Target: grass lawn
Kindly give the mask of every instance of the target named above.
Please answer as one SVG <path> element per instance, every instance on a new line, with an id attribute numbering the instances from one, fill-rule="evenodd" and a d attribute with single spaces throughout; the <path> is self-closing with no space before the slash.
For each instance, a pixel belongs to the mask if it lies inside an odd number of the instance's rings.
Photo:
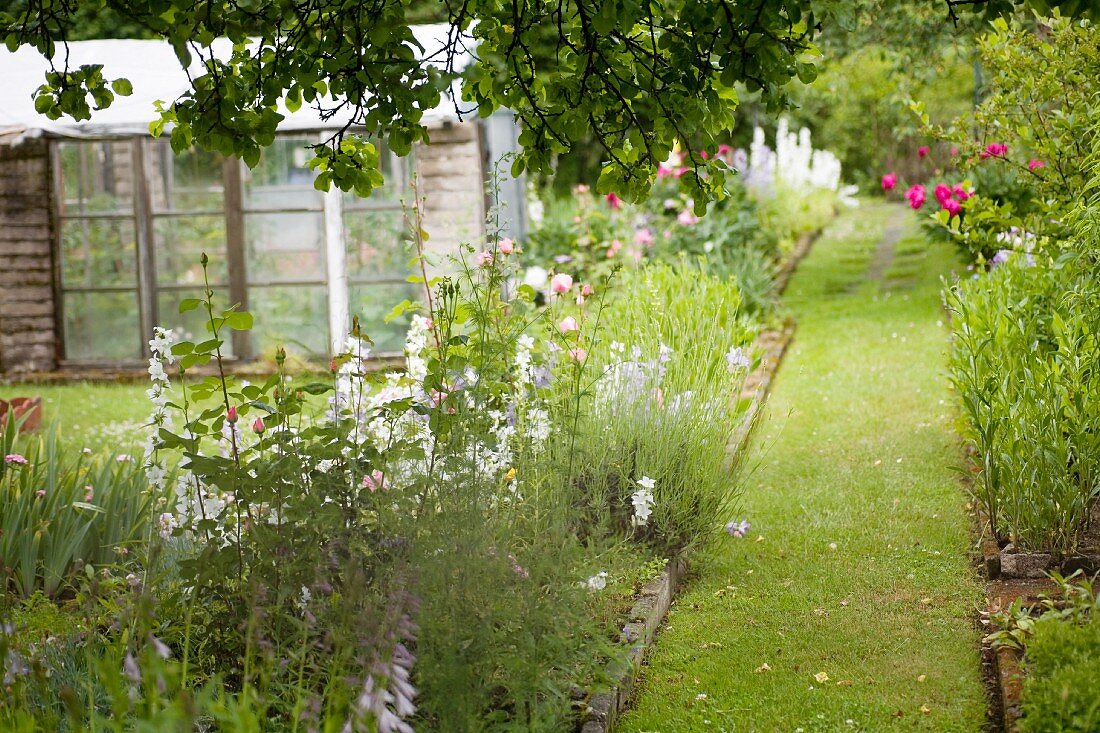
<path id="1" fill-rule="evenodd" d="M 694 563 L 698 573 L 675 604 L 640 682 L 634 707 L 617 731 L 982 731 L 987 703 L 980 677 L 979 634 L 972 619 L 982 597 L 979 582 L 966 557 L 969 544 L 966 499 L 951 467 L 959 461 L 953 407 L 943 368 L 947 335 L 939 300 L 940 277 L 954 266 L 949 246 L 924 243 L 915 218 L 901 207 L 877 203 L 844 212 L 827 230 L 794 277 L 784 300 L 799 322 L 795 340 L 776 380 L 767 420 L 758 427 L 751 452 L 744 504 L 752 529 L 747 539 L 726 539 Z"/>
<path id="2" fill-rule="evenodd" d="M 68 384 L 0 383 L 0 397 L 27 396 L 43 396 L 44 425 L 57 423 L 67 446 L 97 448 L 106 447 L 121 453 L 138 450 L 145 437 L 143 426 L 150 414 L 152 407 L 145 392 L 149 385 L 145 380 L 130 384 L 74 382 Z"/>

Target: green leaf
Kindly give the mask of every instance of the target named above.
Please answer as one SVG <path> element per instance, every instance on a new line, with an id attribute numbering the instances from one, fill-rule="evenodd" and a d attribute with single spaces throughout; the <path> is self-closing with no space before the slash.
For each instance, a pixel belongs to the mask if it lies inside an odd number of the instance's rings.
<path id="1" fill-rule="evenodd" d="M 121 96 L 130 96 L 133 92 L 132 83 L 127 79 L 123 78 L 119 78 L 112 81 L 111 86 L 115 93 Z"/>
<path id="2" fill-rule="evenodd" d="M 181 300 L 179 307 L 179 313 L 183 314 L 196 309 L 201 305 L 203 301 L 197 298 L 186 298 Z"/>
<path id="3" fill-rule="evenodd" d="M 246 311 L 240 311 L 228 314 L 224 319 L 225 325 L 234 330 L 241 331 L 245 331 L 250 330 L 253 326 L 253 318 L 252 314 Z"/>

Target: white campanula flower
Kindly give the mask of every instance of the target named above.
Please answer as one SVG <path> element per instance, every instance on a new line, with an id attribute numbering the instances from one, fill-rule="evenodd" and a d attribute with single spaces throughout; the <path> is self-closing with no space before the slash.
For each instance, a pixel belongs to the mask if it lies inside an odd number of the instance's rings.
<path id="1" fill-rule="evenodd" d="M 656 481 L 648 476 L 644 476 L 636 482 L 640 488 L 632 495 L 631 499 L 634 510 L 634 514 L 632 521 L 635 526 L 645 526 L 648 520 L 651 515 L 654 504 L 654 498 L 652 491 L 655 487 Z"/>
<path id="2" fill-rule="evenodd" d="M 595 575 L 588 578 L 585 585 L 589 591 L 600 591 L 606 588 L 608 575 L 606 571 L 601 571 Z"/>
<path id="3" fill-rule="evenodd" d="M 732 373 L 740 370 L 747 370 L 751 365 L 751 360 L 743 348 L 736 346 L 732 346 L 726 356 L 727 366 Z"/>

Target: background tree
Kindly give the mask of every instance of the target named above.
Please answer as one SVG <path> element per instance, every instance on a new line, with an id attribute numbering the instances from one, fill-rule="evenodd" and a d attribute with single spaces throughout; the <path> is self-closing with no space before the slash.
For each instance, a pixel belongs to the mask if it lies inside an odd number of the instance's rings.
<path id="1" fill-rule="evenodd" d="M 656 168 L 678 141 L 692 139 L 709 146 L 731 126 L 740 82 L 775 109 L 786 103 L 783 86 L 796 76 L 807 81 L 814 77 L 812 38 L 818 25 L 808 0 L 733 0 L 649 2 L 641 0 L 511 0 L 446 0 L 439 13 L 451 27 L 445 47 L 426 58 L 418 52 L 410 24 L 424 15 L 424 5 L 394 0 L 215 0 L 199 4 L 184 0 L 25 0 L 0 14 L 0 33 L 10 49 L 30 45 L 55 62 L 36 98 L 37 109 L 48 116 L 85 119 L 131 89 L 128 81 L 105 79 L 101 65 L 69 68 L 59 50 L 86 14 L 114 13 L 138 34 L 168 40 L 185 69 L 197 60 L 203 72 L 192 75 L 192 88 L 161 110 L 153 132 L 169 129 L 176 150 L 196 145 L 256 163 L 261 149 L 273 141 L 282 101 L 290 109 L 312 104 L 323 117 L 347 119 L 347 125 L 315 149 L 319 183 L 365 194 L 381 182 L 375 148 L 350 130 L 361 128 L 367 137 L 382 137 L 399 154 L 407 153 L 415 141 L 428 139 L 421 116 L 438 105 L 458 72 L 457 59 L 476 44 L 476 61 L 467 72 L 458 106 L 485 115 L 503 106 L 515 110 L 522 122 L 521 146 L 512 170 L 544 171 L 589 134 L 605 155 L 597 186 L 633 198 L 645 193 Z M 686 177 L 700 205 L 721 191 L 721 165 L 692 154 L 695 171 Z M 232 53 L 218 57 L 211 48 L 218 36 L 232 40 Z"/>

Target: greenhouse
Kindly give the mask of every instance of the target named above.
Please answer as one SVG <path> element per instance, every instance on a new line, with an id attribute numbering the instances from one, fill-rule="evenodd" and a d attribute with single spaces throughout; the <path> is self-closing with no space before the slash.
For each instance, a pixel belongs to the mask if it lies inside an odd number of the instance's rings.
<path id="1" fill-rule="evenodd" d="M 519 237 L 524 226 L 522 181 L 511 179 L 489 188 L 494 164 L 514 148 L 516 128 L 508 113 L 470 122 L 452 101 L 426 113 L 432 141 L 401 159 L 380 145 L 380 166 L 386 182 L 368 198 L 315 189 L 310 146 L 324 142 L 347 123 L 339 117 L 323 121 L 312 109 L 286 112 L 277 137 L 253 169 L 238 160 L 194 149 L 175 156 L 167 140 L 149 135 L 156 100 L 175 94 L 187 81 L 170 46 L 160 41 L 107 40 L 71 43 L 71 57 L 97 59 L 111 73 L 123 73 L 133 80 L 134 93 L 91 121 L 51 120 L 34 110 L 32 93 L 47 66 L 31 52 L 0 53 L 0 73 L 8 80 L 0 94 L 0 207 L 6 227 L 0 237 L 0 256 L 13 258 L 0 274 L 2 312 L 0 320 L 0 371 L 49 369 L 59 366 L 138 366 L 147 358 L 146 342 L 155 324 L 192 334 L 202 329 L 203 314 L 177 312 L 180 299 L 202 295 L 201 252 L 210 255 L 210 286 L 222 300 L 263 315 L 261 327 L 251 334 L 238 333 L 228 347 L 238 361 L 269 355 L 277 342 L 305 357 L 322 356 L 343 340 L 351 315 L 358 315 L 381 353 L 400 351 L 405 324 L 384 322 L 394 303 L 419 297 L 410 282 L 408 208 L 414 177 L 424 206 L 420 215 L 433 252 L 450 253 L 460 242 L 481 239 L 493 195 L 507 199 L 508 231 Z M 423 45 L 431 47 L 437 27 L 420 27 Z"/>

